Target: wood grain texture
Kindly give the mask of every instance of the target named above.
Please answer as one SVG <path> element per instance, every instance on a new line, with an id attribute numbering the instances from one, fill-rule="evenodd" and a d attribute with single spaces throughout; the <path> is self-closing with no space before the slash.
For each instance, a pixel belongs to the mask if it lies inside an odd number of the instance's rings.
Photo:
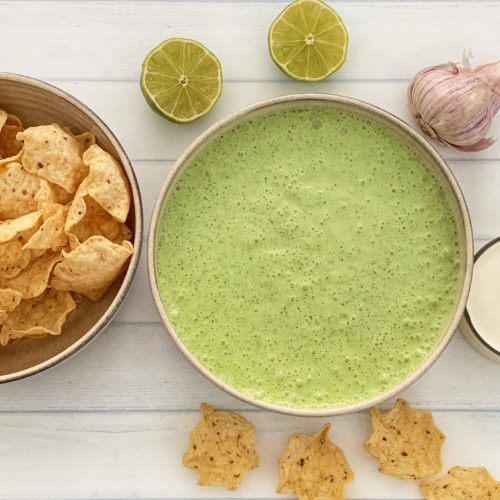
<path id="1" fill-rule="evenodd" d="M 289 93 L 316 92 L 336 93 L 365 100 L 382 107 L 415 126 L 406 104 L 406 87 L 411 76 L 425 66 L 461 58 L 462 48 L 473 47 L 477 64 L 498 59 L 500 4 L 499 0 L 341 0 L 333 2 L 349 29 L 350 45 L 347 64 L 328 81 L 313 85 L 290 81 L 276 68 L 268 56 L 266 35 L 269 24 L 287 2 L 267 0 L 184 1 L 140 0 L 0 0 L 0 71 L 18 72 L 45 79 L 75 95 L 96 111 L 119 137 L 133 162 L 142 191 L 147 225 L 158 190 L 175 160 L 196 136 L 220 118 L 260 100 Z M 289 433 L 314 431 L 324 420 L 294 418 L 259 411 L 223 393 L 205 379 L 179 354 L 160 322 L 149 292 L 144 253 L 130 293 L 115 321 L 95 342 L 69 361 L 34 378 L 0 386 L 0 499 L 186 499 L 231 498 L 264 499 L 279 498 L 274 492 L 277 479 L 276 461 Z M 416 406 L 435 410 L 437 421 L 448 437 L 444 450 L 445 465 L 485 465 L 500 479 L 500 403 L 499 366 L 478 355 L 458 333 L 435 365 L 402 395 Z M 143 57 L 155 44 L 171 36 L 193 37 L 208 45 L 221 59 L 225 81 L 223 95 L 211 114 L 193 124 L 178 126 L 162 120 L 146 106 L 137 82 Z M 241 410 L 257 424 L 262 466 L 250 474 L 238 492 L 196 487 L 194 473 L 179 465 L 189 430 L 197 419 L 199 402 L 207 401 L 218 407 Z M 474 156 L 439 147 L 460 183 L 469 205 L 477 247 L 500 232 L 500 142 Z M 366 412 L 333 419 L 332 438 L 344 447 L 358 478 L 347 491 L 350 500 L 404 500 L 421 498 L 415 483 L 402 482 L 380 475 L 361 445 L 370 430 Z M 496 120 L 491 135 L 500 137 L 500 119 Z"/>
<path id="2" fill-rule="evenodd" d="M 218 407 L 241 409 L 252 408 L 221 391 L 199 374 L 177 350 L 163 326 L 158 324 L 126 324 L 114 323 L 88 347 L 72 359 L 34 378 L 13 383 L 0 387 L 0 412 L 19 411 L 121 411 L 133 410 L 148 411 L 175 411 L 196 409 L 201 401 L 208 400 Z M 418 407 L 443 410 L 500 411 L 500 387 L 498 383 L 498 366 L 475 352 L 457 332 L 449 347 L 431 369 L 413 385 L 401 394 Z M 132 300 L 131 296 L 124 307 L 128 307 Z"/>
<path id="3" fill-rule="evenodd" d="M 55 80 L 51 82 L 69 92 L 89 105 L 111 128 L 122 142 L 132 160 L 175 160 L 194 138 L 215 122 L 249 105 L 262 100 L 282 95 L 311 92 L 324 93 L 332 93 L 361 99 L 383 108 L 416 127 L 416 124 L 408 109 L 406 95 L 407 82 L 395 82 L 339 81 L 334 77 L 326 81 L 315 84 L 299 82 L 230 82 L 226 83 L 220 100 L 209 114 L 193 123 L 180 125 L 169 122 L 156 115 L 145 103 L 137 82 L 70 82 Z M 486 150 L 475 154 L 463 153 L 447 148 L 437 146 L 440 152 L 448 159 L 480 161 L 486 159 L 500 159 L 500 141 Z M 493 137 L 500 137 L 500 118 L 494 124 L 490 132 Z M 124 119 L 124 111 L 130 118 Z M 0 58 L 2 49 L 0 45 Z"/>
<path id="4" fill-rule="evenodd" d="M 187 444 L 187 435 L 200 416 L 198 412 L 102 414 L 98 413 L 73 414 L 0 416 L 0 462 L 9 464 L 9 473 L 2 476 L 2 495 L 12 500 L 27 498 L 45 499 L 49 496 L 54 499 L 78 498 L 95 499 L 124 498 L 200 498 L 247 498 L 257 499 L 274 497 L 278 476 L 277 460 L 290 434 L 294 432 L 312 433 L 329 419 L 304 419 L 265 413 L 244 413 L 257 426 L 256 443 L 262 464 L 257 470 L 249 472 L 238 492 L 229 492 L 221 488 L 196 486 L 196 473 L 181 466 L 181 456 Z M 349 485 L 346 492 L 349 498 L 380 499 L 419 499 L 418 482 L 404 481 L 384 476 L 377 471 L 378 464 L 362 447 L 371 431 L 368 413 L 332 419 L 331 439 L 343 448 L 356 475 L 356 480 Z M 487 466 L 493 474 L 500 475 L 500 463 L 490 451 L 500 447 L 500 435 L 496 416 L 488 413 L 446 413 L 436 412 L 436 422 L 447 436 L 443 452 L 444 469 L 457 464 Z"/>
<path id="5" fill-rule="evenodd" d="M 144 57 L 154 45 L 171 36 L 196 38 L 217 54 L 222 64 L 225 78 L 229 80 L 286 80 L 285 76 L 275 67 L 267 52 L 267 29 L 287 2 L 213 2 L 199 1 L 165 2 L 141 0 L 120 2 L 95 0 L 87 1 L 57 1 L 1 2 L 0 17 L 10 21 L 2 24 L 2 37 L 6 40 L 16 40 L 16 50 L 9 49 L 9 44 L 1 44 L 0 53 L 3 69 L 45 78 L 137 80 Z M 478 60 L 487 61 L 498 58 L 497 46 L 498 6 L 494 1 L 445 2 L 437 1 L 343 1 L 335 1 L 335 6 L 349 30 L 350 44 L 347 62 L 337 74 L 339 79 L 408 79 L 424 64 L 460 60 L 463 48 L 472 47 L 477 50 Z M 29 36 L 18 36 L 28 28 Z"/>

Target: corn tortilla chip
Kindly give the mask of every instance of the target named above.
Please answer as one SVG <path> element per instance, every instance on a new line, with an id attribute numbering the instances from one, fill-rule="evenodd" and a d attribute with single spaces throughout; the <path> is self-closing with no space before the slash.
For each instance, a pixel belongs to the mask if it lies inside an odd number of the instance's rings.
<path id="1" fill-rule="evenodd" d="M 96 143 L 96 139 L 94 134 L 90 132 L 85 132 L 74 136 L 75 139 L 82 144 L 83 148 L 83 151 L 87 150 L 88 148 Z"/>
<path id="2" fill-rule="evenodd" d="M 86 192 L 81 192 L 80 196 L 82 197 L 86 194 L 90 195 L 101 207 L 117 220 L 123 223 L 126 221 L 130 206 L 130 194 L 127 180 L 121 167 L 118 163 L 112 156 L 97 145 L 92 145 L 83 155 L 83 160 L 89 169 L 89 173 L 84 182 Z"/>
<path id="3" fill-rule="evenodd" d="M 18 127 L 22 129 L 24 128 L 22 122 L 18 116 L 11 114 L 6 113 L 7 117 L 5 122 L 3 123 L 6 125 L 13 125 Z M 1 110 L 0 113 L 1 115 Z M 1 123 L 1 118 L 0 121 Z M 1 124 L 0 127 L 1 129 Z"/>
<path id="4" fill-rule="evenodd" d="M 31 251 L 23 249 L 23 243 L 17 238 L 0 244 L 0 279 L 5 278 L 11 278 L 17 276 L 29 264 L 31 257 Z"/>
<path id="5" fill-rule="evenodd" d="M 10 289 L 0 289 L 0 326 L 9 314 L 11 312 L 18 306 L 22 299 L 21 293 L 15 290 Z"/>
<path id="6" fill-rule="evenodd" d="M 8 117 L 8 115 L 5 111 L 0 109 L 0 132 L 1 130 L 7 121 Z"/>
<path id="7" fill-rule="evenodd" d="M 246 418 L 236 413 L 223 411 L 217 411 L 207 404 L 202 402 L 201 409 L 202 417 L 190 433 L 188 448 L 183 457 L 183 465 L 198 472 L 198 485 L 221 485 L 231 490 L 237 489 L 247 471 L 259 467 L 259 458 L 254 443 L 255 426 Z"/>
<path id="8" fill-rule="evenodd" d="M 331 425 L 326 423 L 318 432 L 311 436 L 298 433 L 291 436 L 279 460 L 280 474 L 280 482 L 277 488 L 277 493 L 290 493 L 296 495 L 299 500 L 313 500 L 317 499 L 332 500 L 344 500 L 344 490 L 347 484 L 354 479 L 354 474 L 341 448 L 332 443 L 327 436 Z"/>
<path id="9" fill-rule="evenodd" d="M 50 211 L 47 218 L 44 217 L 44 221 L 40 228 L 31 237 L 22 249 L 35 250 L 50 250 L 55 251 L 67 245 L 68 241 L 64 228 L 65 219 L 67 212 L 69 209 L 61 205 L 45 204 L 45 210 Z M 54 213 L 52 210 L 53 206 L 58 207 Z"/>
<path id="10" fill-rule="evenodd" d="M 52 186 L 47 180 L 41 179 L 40 182 L 40 186 L 35 196 L 35 200 L 37 205 L 37 210 L 42 210 L 46 204 L 53 204 L 58 203 L 58 198 Z"/>
<path id="11" fill-rule="evenodd" d="M 17 163 L 21 161 L 23 153 L 23 149 L 21 149 L 17 154 L 11 157 L 5 158 L 0 158 L 0 167 L 2 167 L 11 163 Z"/>
<path id="12" fill-rule="evenodd" d="M 22 148 L 22 143 L 16 139 L 16 134 L 23 131 L 22 125 L 19 119 L 13 115 L 10 115 L 5 112 L 0 110 L 0 158 L 4 159 L 15 156 Z"/>
<path id="13" fill-rule="evenodd" d="M 0 344 L 4 346 L 11 340 L 27 337 L 38 337 L 48 335 L 60 335 L 62 330 L 62 326 L 66 320 L 68 314 L 77 307 L 70 293 L 47 289 L 42 295 L 28 300 L 24 300 L 9 314 L 2 327 L 0 335 Z"/>
<path id="14" fill-rule="evenodd" d="M 22 295 L 24 299 L 29 299 L 38 296 L 47 288 L 51 272 L 57 262 L 61 261 L 62 257 L 60 252 L 46 252 L 39 258 L 31 261 L 27 267 L 16 276 L 12 278 L 0 280 L 0 287 L 5 288 L 10 288 L 19 291 Z"/>
<path id="15" fill-rule="evenodd" d="M 29 214 L 24 215 L 18 218 L 2 222 L 0 222 L 0 243 L 12 240 L 21 233 L 31 230 L 36 230 L 39 226 L 40 220 L 42 216 L 42 212 L 36 211 Z"/>
<path id="16" fill-rule="evenodd" d="M 63 259 L 54 269 L 51 284 L 53 288 L 63 291 L 71 291 L 80 293 L 92 300 L 97 301 L 104 295 L 108 288 L 122 272 L 125 264 L 132 253 L 133 248 L 130 242 L 125 242 L 121 245 L 115 244 L 101 236 L 92 236 L 73 250 L 69 252 L 63 252 Z"/>
<path id="17" fill-rule="evenodd" d="M 365 447 L 380 463 L 379 471 L 385 474 L 405 480 L 419 479 L 425 476 L 437 473 L 441 470 L 441 449 L 444 443 L 445 436 L 436 425 L 431 413 L 423 410 L 414 410 L 404 399 L 398 399 L 392 409 L 385 414 L 373 407 L 370 411 L 373 430 L 372 436 L 365 442 Z"/>
<path id="18" fill-rule="evenodd" d="M 40 190 L 41 184 L 39 178 L 26 172 L 20 163 L 12 162 L 0 168 L 0 220 L 11 219 L 19 217 L 28 213 L 36 211 L 38 207 L 36 196 Z"/>
<path id="19" fill-rule="evenodd" d="M 72 249 L 92 236 L 100 235 L 105 237 L 111 241 L 119 244 L 126 240 L 130 240 L 132 236 L 132 231 L 124 224 L 116 220 L 88 195 L 83 198 L 76 198 L 72 204 L 65 224 L 65 230 L 68 235 Z"/>
<path id="20" fill-rule="evenodd" d="M 24 142 L 22 161 L 23 167 L 29 172 L 63 188 L 68 193 L 74 193 L 87 173 L 87 169 L 82 162 L 83 145 L 70 134 L 66 132 L 57 124 L 29 127 L 17 135 L 18 139 Z"/>
<path id="21" fill-rule="evenodd" d="M 457 466 L 450 469 L 447 474 L 436 479 L 426 481 L 421 484 L 421 490 L 426 500 L 500 500 L 500 481 L 496 481 L 484 467 L 463 467 Z"/>

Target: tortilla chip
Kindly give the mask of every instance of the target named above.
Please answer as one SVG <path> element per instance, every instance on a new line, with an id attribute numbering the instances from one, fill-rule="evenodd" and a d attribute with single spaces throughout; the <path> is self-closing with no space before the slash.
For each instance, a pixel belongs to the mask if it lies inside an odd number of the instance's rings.
<path id="1" fill-rule="evenodd" d="M 60 335 L 62 330 L 62 326 L 66 320 L 68 314 L 77 307 L 70 293 L 49 289 L 41 295 L 35 298 L 28 300 L 24 300 L 9 314 L 2 327 L 0 335 L 0 344 L 4 346 L 11 340 L 27 337 L 38 337 L 48 335 Z"/>
<path id="2" fill-rule="evenodd" d="M 58 198 L 52 186 L 48 181 L 41 179 L 40 182 L 40 188 L 35 196 L 35 200 L 37 204 L 37 209 L 42 210 L 46 204 L 53 204 L 58 203 Z"/>
<path id="3" fill-rule="evenodd" d="M 66 215 L 69 209 L 59 204 L 46 204 L 44 209 L 48 212 L 46 217 L 44 213 L 44 221 L 40 228 L 31 237 L 22 249 L 35 250 L 50 250 L 55 251 L 67 245 L 68 241 L 66 234 L 64 231 L 64 226 Z M 54 212 L 54 207 L 56 208 Z"/>
<path id="4" fill-rule="evenodd" d="M 127 180 L 122 168 L 116 160 L 108 153 L 103 150 L 97 145 L 92 145 L 83 155 L 83 160 L 89 169 L 89 173 L 84 182 L 85 192 L 82 190 L 80 196 L 90 195 L 101 207 L 118 221 L 123 223 L 126 221 L 130 207 L 130 194 Z"/>
<path id="5" fill-rule="evenodd" d="M 22 148 L 22 143 L 18 140 L 16 138 L 17 133 L 22 132 L 22 126 L 17 118 L 7 114 L 5 112 L 1 112 L 0 119 L 0 158 L 8 158 L 16 155 Z"/>
<path id="6" fill-rule="evenodd" d="M 13 240 L 16 236 L 29 230 L 33 230 L 33 232 L 39 227 L 39 223 L 43 212 L 37 211 L 22 216 L 18 218 L 2 222 L 0 222 L 0 243 Z"/>
<path id="7" fill-rule="evenodd" d="M 29 264 L 31 257 L 31 252 L 28 250 L 23 250 L 23 243 L 17 238 L 0 244 L 0 279 L 5 278 L 11 278 L 17 276 Z"/>
<path id="8" fill-rule="evenodd" d="M 290 493 L 296 495 L 299 500 L 314 500 L 319 499 L 344 500 L 344 490 L 347 484 L 354 479 L 354 474 L 342 450 L 328 439 L 330 424 L 326 424 L 317 432 L 311 436 L 298 433 L 292 435 L 289 439 L 286 447 L 279 460 L 280 474 L 280 482 L 277 488 L 277 493 Z"/>
<path id="9" fill-rule="evenodd" d="M 29 299 L 40 295 L 47 287 L 53 267 L 62 259 L 60 252 L 47 252 L 37 259 L 31 261 L 27 267 L 16 276 L 12 278 L 0 280 L 0 288 L 10 288 L 19 291 L 22 295 L 24 299 Z"/>
<path id="10" fill-rule="evenodd" d="M 84 151 L 88 149 L 92 145 L 96 144 L 96 139 L 94 134 L 90 132 L 84 132 L 82 133 L 74 136 L 75 139 L 82 144 L 83 148 Z"/>
<path id="11" fill-rule="evenodd" d="M 190 433 L 188 449 L 184 454 L 182 461 L 183 465 L 198 472 L 198 485 L 221 485 L 231 490 L 237 489 L 247 471 L 259 467 L 259 458 L 254 443 L 255 426 L 246 418 L 236 413 L 224 411 L 216 411 L 209 404 L 201 403 L 201 409 L 202 417 Z"/>
<path id="12" fill-rule="evenodd" d="M 17 154 L 11 157 L 5 158 L 0 158 L 0 167 L 2 167 L 11 163 L 18 163 L 22 160 L 23 150 L 22 148 Z"/>
<path id="13" fill-rule="evenodd" d="M 101 235 L 113 242 L 119 244 L 126 240 L 130 240 L 132 236 L 132 231 L 124 224 L 119 222 L 110 215 L 97 203 L 88 195 L 83 198 L 75 198 L 70 208 L 65 225 L 65 230 L 69 237 L 70 244 L 72 249 L 92 236 Z"/>
<path id="14" fill-rule="evenodd" d="M 370 409 L 373 431 L 372 435 L 365 444 L 365 448 L 380 462 L 379 472 L 402 479 L 409 480 L 418 479 L 438 472 L 442 469 L 441 458 L 441 449 L 444 443 L 445 436 L 436 425 L 431 413 L 423 410 L 413 410 L 409 404 L 403 399 L 398 399 L 392 410 L 384 414 L 375 408 Z"/>
<path id="15" fill-rule="evenodd" d="M 0 130 L 1 130 L 7 121 L 8 117 L 8 115 L 5 111 L 0 109 Z"/>
<path id="16" fill-rule="evenodd" d="M 457 466 L 450 469 L 447 474 L 439 478 L 426 481 L 421 484 L 421 492 L 427 500 L 500 500 L 500 481 L 496 481 L 484 467 L 463 467 Z"/>
<path id="17" fill-rule="evenodd" d="M 22 122 L 18 116 L 11 114 L 9 114 L 4 111 L 2 112 L 0 109 L 0 117 L 2 113 L 6 113 L 6 119 L 3 124 L 8 125 L 17 126 L 17 127 L 22 129 L 24 128 Z M 0 120 L 0 130 L 2 127 L 1 121 L 2 122 L 1 117 Z"/>
<path id="18" fill-rule="evenodd" d="M 82 144 L 56 124 L 28 128 L 16 136 L 24 143 L 24 150 L 22 160 L 23 167 L 29 172 L 63 188 L 68 193 L 74 193 L 87 173 L 87 169 L 81 159 L 83 148 Z"/>
<path id="19" fill-rule="evenodd" d="M 37 210 L 38 206 L 36 199 L 37 194 L 40 190 L 41 184 L 39 178 L 26 172 L 20 163 L 12 162 L 0 168 L 0 220 L 16 218 L 26 214 Z"/>
<path id="20" fill-rule="evenodd" d="M 22 299 L 21 293 L 15 290 L 10 289 L 0 289 L 0 326 L 8 316 L 10 312 L 11 312 L 18 306 Z"/>
<path id="21" fill-rule="evenodd" d="M 80 293 L 92 300 L 97 301 L 105 294 L 108 288 L 124 270 L 124 266 L 133 252 L 133 248 L 131 242 L 125 242 L 121 245 L 113 243 L 101 236 L 93 236 L 69 252 L 63 252 L 63 260 L 54 269 L 51 286 L 62 291 L 71 291 Z"/>

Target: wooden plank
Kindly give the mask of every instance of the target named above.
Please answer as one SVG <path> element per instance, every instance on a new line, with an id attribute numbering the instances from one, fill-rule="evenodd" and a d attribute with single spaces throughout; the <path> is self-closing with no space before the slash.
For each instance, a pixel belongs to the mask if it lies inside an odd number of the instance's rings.
<path id="1" fill-rule="evenodd" d="M 225 84 L 220 101 L 208 115 L 194 123 L 181 125 L 171 123 L 156 115 L 145 103 L 137 82 L 73 82 L 51 81 L 56 85 L 75 95 L 97 112 L 108 124 L 122 142 L 131 158 L 135 160 L 175 160 L 194 138 L 218 120 L 251 104 L 269 98 L 288 94 L 313 92 L 338 94 L 352 97 L 367 101 L 385 109 L 416 127 L 416 124 L 408 109 L 406 97 L 407 82 L 393 82 L 340 81 L 333 78 L 325 82 L 314 84 L 289 81 L 281 82 L 259 82 L 241 83 L 229 82 Z M 484 151 L 474 154 L 458 152 L 449 148 L 438 148 L 447 159 L 469 160 L 500 159 L 500 142 Z M 497 118 L 490 133 L 494 137 L 500 137 L 500 118 Z M 124 120 L 124 111 L 128 118 Z"/>
<path id="2" fill-rule="evenodd" d="M 191 410 L 197 408 L 200 402 L 205 400 L 225 408 L 249 408 L 249 406 L 226 394 L 200 375 L 178 351 L 161 325 L 115 324 L 111 326 L 87 348 L 67 362 L 32 378 L 0 386 L 0 412 L 18 411 L 115 410 Z M 498 366 L 475 352 L 458 333 L 449 346 L 433 367 L 418 381 L 404 392 L 404 397 L 421 408 L 446 409 L 500 411 L 500 387 L 498 383 Z"/>
<path id="3" fill-rule="evenodd" d="M 181 457 L 186 446 L 188 433 L 199 417 L 197 412 L 177 413 L 77 414 L 35 415 L 24 414 L 0 415 L 0 458 L 3 468 L 8 464 L 8 474 L 2 474 L 2 497 L 12 500 L 28 498 L 34 499 L 175 498 L 274 498 L 278 475 L 277 460 L 290 434 L 297 431 L 309 433 L 320 427 L 326 420 L 295 418 L 267 413 L 246 413 L 257 427 L 256 441 L 262 466 L 248 474 L 238 492 L 229 492 L 219 487 L 197 487 L 194 472 L 181 466 Z M 347 487 L 347 497 L 361 499 L 420 499 L 417 482 L 397 480 L 377 473 L 377 462 L 363 449 L 363 443 L 370 434 L 369 416 L 364 413 L 332 419 L 331 438 L 344 449 L 356 475 L 356 480 Z M 437 412 L 435 418 L 447 437 L 443 452 L 444 468 L 456 465 L 485 465 L 496 477 L 500 476 L 500 434 L 498 430 L 498 415 L 487 413 Z"/>
<path id="4" fill-rule="evenodd" d="M 267 33 L 269 25 L 287 2 L 180 2 L 139 1 L 111 2 L 65 0 L 40 2 L 34 0 L 21 2 L 0 2 L 3 40 L 16 40 L 16 44 L 2 43 L 0 53 L 3 70 L 47 78 L 74 79 L 137 79 L 142 61 L 151 48 L 167 37 L 194 37 L 204 43 L 219 56 L 227 80 L 286 80 L 268 56 Z M 463 48 L 472 47 L 478 49 L 478 60 L 487 62 L 497 59 L 498 34 L 497 22 L 500 11 L 498 2 L 392 2 L 343 0 L 335 2 L 335 7 L 343 18 L 350 33 L 350 49 L 347 61 L 337 76 L 342 79 L 361 78 L 365 79 L 408 78 L 424 66 L 460 59 Z M 94 47 L 99 50 L 97 59 Z"/>

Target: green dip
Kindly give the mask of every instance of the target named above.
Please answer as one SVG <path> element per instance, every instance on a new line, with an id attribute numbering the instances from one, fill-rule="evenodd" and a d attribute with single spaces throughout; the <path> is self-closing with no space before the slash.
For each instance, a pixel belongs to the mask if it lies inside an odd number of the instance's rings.
<path id="1" fill-rule="evenodd" d="M 336 106 L 298 105 L 292 108 L 265 111 L 222 132 L 196 155 L 175 182 L 165 203 L 158 226 L 156 256 L 157 280 L 164 307 L 181 340 L 200 363 L 221 380 L 249 396 L 283 406 L 303 408 L 333 407 L 361 402 L 398 384 L 419 367 L 439 341 L 450 320 L 458 297 L 460 254 L 456 222 L 449 199 L 421 150 L 388 124 L 363 113 Z"/>

